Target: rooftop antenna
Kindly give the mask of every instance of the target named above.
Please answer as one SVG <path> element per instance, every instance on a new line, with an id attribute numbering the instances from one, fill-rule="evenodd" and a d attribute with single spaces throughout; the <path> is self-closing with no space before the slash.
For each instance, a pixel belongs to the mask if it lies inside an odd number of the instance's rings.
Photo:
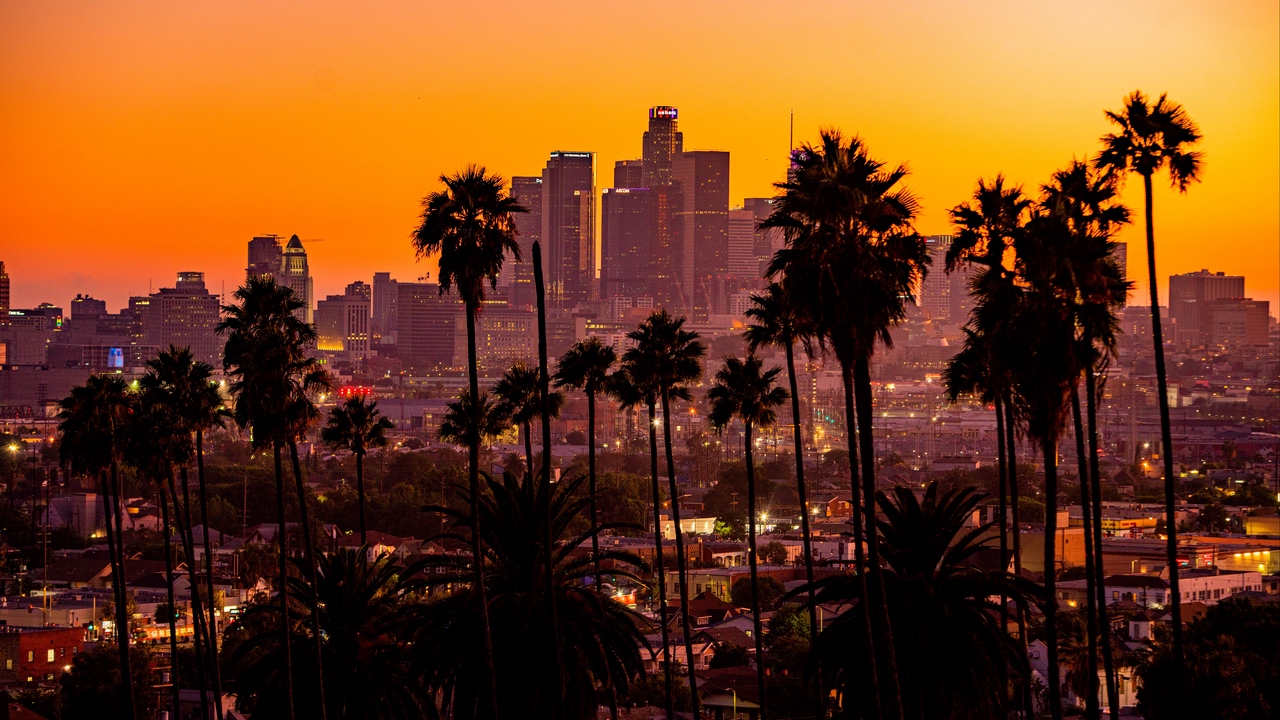
<path id="1" fill-rule="evenodd" d="M 794 110 L 790 110 L 790 126 L 789 133 L 788 154 L 788 158 L 794 146 Z"/>

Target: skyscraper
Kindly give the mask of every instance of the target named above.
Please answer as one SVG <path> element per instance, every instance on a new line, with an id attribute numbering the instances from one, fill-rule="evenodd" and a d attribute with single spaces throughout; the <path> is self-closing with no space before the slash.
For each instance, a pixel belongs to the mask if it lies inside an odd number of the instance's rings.
<path id="1" fill-rule="evenodd" d="M 371 312 L 370 286 L 358 281 L 347 286 L 344 295 L 330 295 L 318 303 L 315 314 L 318 337 L 317 350 L 346 353 L 351 359 L 364 359 L 370 351 L 370 336 L 369 327 Z"/>
<path id="2" fill-rule="evenodd" d="M 1212 273 L 1206 269 L 1198 272 L 1169 276 L 1169 316 L 1174 325 L 1174 339 L 1179 345 L 1194 347 L 1210 344 L 1213 340 L 1207 305 L 1215 300 L 1244 298 L 1245 280 L 1244 276 L 1228 276 L 1221 272 Z"/>
<path id="3" fill-rule="evenodd" d="M 508 290 L 508 302 L 514 307 L 532 307 L 536 301 L 531 259 L 533 243 L 542 238 L 542 202 L 543 178 L 538 176 L 514 176 L 511 182 L 511 196 L 529 211 L 515 214 L 515 222 L 522 259 L 514 263 L 514 258 L 508 257 L 503 272 L 507 272 L 507 266 L 511 265 L 512 275 Z M 547 260 L 544 255 L 543 261 L 545 273 Z"/>
<path id="4" fill-rule="evenodd" d="M 648 130 L 643 134 L 642 177 L 642 187 L 652 187 L 671 184 L 672 179 L 671 175 L 673 159 L 683 151 L 683 135 L 678 130 L 678 112 L 676 108 L 667 106 L 656 106 L 649 109 L 649 121 Z"/>
<path id="5" fill-rule="evenodd" d="M 679 192 L 679 202 L 673 206 L 673 253 L 679 263 L 676 275 L 676 288 L 686 312 L 696 320 L 705 320 L 708 315 L 727 312 L 725 302 L 728 265 L 729 152 L 720 151 L 694 151 L 681 153 L 673 158 L 671 176 Z"/>
<path id="6" fill-rule="evenodd" d="M 649 291 L 651 242 L 656 211 L 651 190 L 646 188 L 615 187 L 605 189 L 602 194 L 601 241 L 601 292 L 604 297 L 648 295 Z"/>
<path id="7" fill-rule="evenodd" d="M 932 321 L 939 324 L 961 326 L 967 322 L 972 303 L 967 282 L 975 270 L 967 266 L 961 266 L 951 273 L 945 273 L 945 257 L 953 239 L 952 235 L 933 235 L 926 237 L 926 246 L 932 260 L 929 273 L 917 291 L 917 304 Z"/>
<path id="8" fill-rule="evenodd" d="M 246 273 L 248 277 L 265 276 L 278 277 L 281 269 L 282 251 L 278 236 L 274 235 L 265 235 L 252 238 L 248 244 L 248 263 Z"/>
<path id="9" fill-rule="evenodd" d="M 637 188 L 646 187 L 644 180 L 644 165 L 643 160 L 636 160 L 619 160 L 615 162 L 613 186 L 617 188 Z"/>
<path id="10" fill-rule="evenodd" d="M 399 282 L 397 288 L 398 297 L 397 344 L 401 358 L 406 364 L 422 369 L 449 365 L 453 361 L 454 351 L 455 326 L 461 318 L 463 305 L 456 295 L 441 295 L 437 283 L 411 283 Z"/>
<path id="11" fill-rule="evenodd" d="M 759 266 L 760 277 L 763 277 L 766 268 L 774 253 L 783 247 L 784 241 L 783 233 L 777 227 L 768 229 L 755 229 L 754 253 Z M 745 198 L 743 204 L 743 209 L 752 212 L 756 227 L 771 215 L 773 207 L 773 198 Z"/>
<path id="12" fill-rule="evenodd" d="M 678 129 L 678 112 L 676 108 L 667 106 L 650 107 L 648 129 L 642 137 L 642 174 L 640 186 L 651 189 L 654 211 L 654 222 L 651 240 L 650 289 L 660 307 L 683 308 L 688 304 L 682 300 L 682 287 L 679 280 L 681 263 L 681 257 L 675 244 L 672 214 L 680 204 L 679 189 L 673 182 L 671 172 L 674 157 L 683 151 L 683 135 Z"/>
<path id="13" fill-rule="evenodd" d="M 595 277 L 594 236 L 594 176 L 595 156 L 594 152 L 568 152 L 558 151 L 551 154 L 542 175 L 542 199 L 541 238 L 544 251 L 544 269 L 548 304 L 558 307 L 569 307 L 590 300 Z"/>
<path id="14" fill-rule="evenodd" d="M 164 348 L 171 346 L 189 347 L 195 359 L 219 367 L 222 348 L 216 330 L 220 317 L 219 297 L 207 290 L 203 272 L 179 272 L 174 287 L 161 289 L 150 296 L 148 304 L 136 303 L 131 297 L 130 308 L 144 313 L 143 322 L 149 344 Z"/>
<path id="15" fill-rule="evenodd" d="M 727 268 L 729 274 L 737 281 L 745 281 L 753 288 L 759 278 L 759 263 L 755 251 L 755 215 L 751 210 L 740 209 L 729 211 L 728 221 Z"/>
<path id="16" fill-rule="evenodd" d="M 296 233 L 290 239 L 282 254 L 281 271 L 277 282 L 291 288 L 298 299 L 305 303 L 304 307 L 299 313 L 299 318 L 310 324 L 313 320 L 313 286 L 309 271 L 306 251 Z"/>
<path id="17" fill-rule="evenodd" d="M 4 262 L 0 260 L 0 316 L 7 312 L 11 305 L 10 286 L 10 279 L 5 267 Z"/>
<path id="18" fill-rule="evenodd" d="M 398 282 L 390 277 L 389 272 L 380 272 L 373 275 L 372 298 L 371 339 L 374 344 L 395 345 L 396 318 L 398 297 L 397 287 Z"/>

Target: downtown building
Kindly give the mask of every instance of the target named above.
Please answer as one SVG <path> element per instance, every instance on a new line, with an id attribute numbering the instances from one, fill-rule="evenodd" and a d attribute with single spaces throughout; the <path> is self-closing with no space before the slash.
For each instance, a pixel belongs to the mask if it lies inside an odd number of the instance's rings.
<path id="1" fill-rule="evenodd" d="M 339 355 L 349 360 L 359 361 L 368 357 L 371 350 L 371 340 L 370 333 L 372 288 L 360 280 L 348 285 L 342 295 L 330 295 L 318 303 L 315 313 L 318 350 Z"/>
<path id="2" fill-rule="evenodd" d="M 596 299 L 595 282 L 595 152 L 552 152 L 542 173 L 540 235 L 541 246 L 544 250 L 543 266 L 548 307 L 571 309 Z"/>
<path id="3" fill-rule="evenodd" d="M 728 274 L 729 188 L 729 153 L 721 151 L 686 151 L 674 156 L 672 164 L 672 180 L 678 191 L 678 202 L 673 205 L 672 220 L 674 257 L 678 259 L 678 270 L 675 277 L 675 289 L 683 312 L 695 322 L 706 322 L 710 315 L 727 314 L 726 298 L 730 289 Z"/>
<path id="4" fill-rule="evenodd" d="M 1169 316 L 1174 328 L 1173 339 L 1176 345 L 1181 348 L 1215 347 L 1224 348 L 1247 345 L 1264 346 L 1268 344 L 1269 322 L 1269 303 L 1245 297 L 1245 276 L 1236 276 L 1202 270 L 1198 272 L 1169 276 Z"/>
<path id="5" fill-rule="evenodd" d="M 514 176 L 511 182 L 511 195 L 527 212 L 516 214 L 514 218 L 520 252 L 519 262 L 509 254 L 504 262 L 503 275 L 509 277 L 505 282 L 509 304 L 515 307 L 533 308 L 536 304 L 535 281 L 532 262 L 532 247 L 534 242 L 539 242 L 544 252 L 543 262 L 544 278 L 547 267 L 545 243 L 541 243 L 543 211 L 543 176 Z"/>
<path id="6" fill-rule="evenodd" d="M 299 319 L 309 323 L 313 323 L 313 282 L 309 272 L 307 254 L 299 237 L 295 233 L 282 248 L 279 235 L 268 235 L 253 237 L 248 244 L 248 262 L 246 270 L 247 277 L 272 277 L 278 285 L 289 287 L 305 305 L 298 313 Z"/>
<path id="7" fill-rule="evenodd" d="M 147 344 L 156 346 L 162 350 L 172 346 L 189 348 L 196 360 L 210 364 L 215 368 L 221 368 L 222 347 L 216 328 L 220 320 L 220 298 L 206 288 L 203 272 L 178 272 L 174 287 L 161 289 L 149 296 L 149 303 L 135 305 L 131 300 L 131 307 L 142 317 Z"/>

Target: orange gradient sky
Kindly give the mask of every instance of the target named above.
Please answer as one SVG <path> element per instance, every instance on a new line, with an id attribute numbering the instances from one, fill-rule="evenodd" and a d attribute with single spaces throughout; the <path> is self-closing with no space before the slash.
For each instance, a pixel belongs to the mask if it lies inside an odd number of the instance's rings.
<path id="1" fill-rule="evenodd" d="M 948 232 L 945 209 L 965 199 L 977 178 L 1001 172 L 1032 187 L 1073 157 L 1091 155 L 1108 127 L 1102 115 L 1132 89 L 1170 93 L 1204 129 L 1205 180 L 1183 197 L 1159 184 L 1155 201 L 1162 284 L 1169 273 L 1207 269 L 1247 275 L 1246 294 L 1276 303 L 1280 292 L 1280 17 L 1275 0 L 1228 2 L 778 2 L 687 0 L 680 2 L 364 2 L 225 0 L 221 2 L 7 2 L 0 5 L 0 256 L 11 275 L 14 306 L 67 302 L 78 291 L 105 299 L 111 310 L 188 270 L 203 270 L 214 292 L 233 289 L 243 276 L 246 240 L 263 232 L 325 239 L 308 247 L 317 298 L 381 270 L 410 281 L 432 268 L 415 262 L 407 241 L 422 196 L 436 187 L 436 177 L 473 161 L 508 176 L 537 173 L 552 149 L 598 151 L 598 186 L 610 185 L 613 161 L 638 156 L 649 105 L 678 105 L 687 148 L 731 151 L 731 201 L 768 194 L 786 165 L 789 112 L 794 110 L 796 142 L 813 139 L 820 125 L 861 133 L 878 156 L 912 167 L 911 185 L 923 200 L 922 233 Z M 1146 286 L 1139 225 L 1125 232 L 1132 278 Z M 1125 194 L 1138 210 L 1141 184 L 1131 181 Z"/>

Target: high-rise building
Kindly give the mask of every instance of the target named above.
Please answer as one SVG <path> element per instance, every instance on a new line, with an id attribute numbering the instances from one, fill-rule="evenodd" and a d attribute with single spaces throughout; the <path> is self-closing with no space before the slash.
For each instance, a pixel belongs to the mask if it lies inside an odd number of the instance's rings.
<path id="1" fill-rule="evenodd" d="M 511 185 L 511 196 L 529 212 L 515 214 L 515 224 L 518 235 L 517 239 L 521 252 L 519 262 L 514 262 L 514 258 L 508 257 L 505 262 L 503 272 L 510 266 L 512 270 L 511 280 L 508 289 L 508 303 L 516 307 L 533 307 L 536 302 L 532 258 L 532 244 L 542 239 L 543 181 L 542 176 L 514 176 Z M 546 272 L 546 250 L 543 244 L 543 268 Z"/>
<path id="2" fill-rule="evenodd" d="M 648 130 L 643 134 L 642 147 L 642 187 L 652 187 L 671 184 L 672 179 L 671 174 L 674 158 L 683 151 L 683 135 L 678 129 L 678 109 L 667 106 L 650 107 Z"/>
<path id="3" fill-rule="evenodd" d="M 681 259 L 674 239 L 673 214 L 680 204 L 679 189 L 672 181 L 671 169 L 674 157 L 683 152 L 683 135 L 678 129 L 678 110 L 668 106 L 656 106 L 649 109 L 648 129 L 642 137 L 641 182 L 638 186 L 649 188 L 652 192 L 655 216 L 651 242 L 650 289 L 659 306 L 684 307 L 688 304 L 681 300 L 681 287 L 679 281 Z"/>
<path id="4" fill-rule="evenodd" d="M 398 282 L 390 277 L 388 272 L 380 272 L 373 275 L 372 298 L 371 339 L 374 344 L 395 345 L 396 322 L 398 295 L 397 288 Z"/>
<path id="5" fill-rule="evenodd" d="M 773 208 L 773 200 L 769 198 L 746 198 L 743 203 L 743 209 L 752 212 L 756 226 L 754 251 L 759 267 L 760 276 L 762 277 L 774 253 L 784 246 L 784 236 L 779 228 L 759 229 L 759 225 L 771 215 Z"/>
<path id="6" fill-rule="evenodd" d="M 1269 301 L 1244 298 L 1227 298 L 1207 301 L 1200 311 L 1203 324 L 1202 334 L 1207 336 L 1208 345 L 1227 348 L 1242 345 L 1267 346 L 1269 338 Z"/>
<path id="7" fill-rule="evenodd" d="M 595 154 L 591 152 L 568 152 L 558 151 L 551 154 L 542 175 L 542 194 L 541 243 L 544 249 L 544 270 L 548 304 L 558 307 L 570 307 L 591 300 L 595 276 L 594 209 L 594 182 Z"/>
<path id="8" fill-rule="evenodd" d="M 615 162 L 613 186 L 617 188 L 637 188 L 646 187 L 644 180 L 644 160 L 636 159 L 631 160 L 619 160 Z"/>
<path id="9" fill-rule="evenodd" d="M 151 295 L 146 303 L 137 303 L 131 298 L 130 309 L 141 313 L 148 342 L 163 349 L 170 346 L 189 347 L 196 360 L 220 367 L 221 347 L 216 327 L 220 319 L 219 297 L 207 290 L 202 272 L 179 272 L 174 288 L 163 288 Z"/>
<path id="10" fill-rule="evenodd" d="M 972 304 L 968 283 L 975 270 L 965 265 L 950 273 L 945 272 L 945 257 L 953 239 L 952 235 L 932 235 L 925 238 L 931 261 L 929 272 L 917 292 L 917 304 L 933 322 L 945 325 L 961 326 L 967 323 Z"/>
<path id="11" fill-rule="evenodd" d="M 7 312 L 11 305 L 10 286 L 10 279 L 5 267 L 4 262 L 0 260 L 0 319 L 2 319 L 3 314 Z"/>
<path id="12" fill-rule="evenodd" d="M 606 298 L 620 295 L 627 296 L 648 294 L 651 260 L 651 240 L 656 219 L 656 210 L 652 191 L 646 188 L 626 187 L 605 188 L 602 195 L 601 242 L 601 279 L 602 295 Z"/>
<path id="13" fill-rule="evenodd" d="M 306 252 L 296 233 L 291 237 L 282 254 L 281 275 L 278 282 L 291 288 L 297 298 L 305 303 L 304 307 L 299 313 L 299 318 L 310 324 L 313 320 L 313 283 L 309 273 L 309 269 Z"/>
<path id="14" fill-rule="evenodd" d="M 105 301 L 95 299 L 87 295 L 78 294 L 72 300 L 70 306 L 70 319 L 78 324 L 83 323 L 89 326 L 96 326 L 96 320 L 107 314 Z"/>
<path id="15" fill-rule="evenodd" d="M 725 303 L 728 260 L 729 153 L 720 151 L 681 152 L 673 158 L 671 174 L 673 183 L 679 190 L 679 201 L 673 208 L 673 250 L 679 264 L 676 276 L 676 289 L 683 301 L 684 311 L 696 320 L 704 320 L 710 314 L 726 313 Z"/>
<path id="16" fill-rule="evenodd" d="M 370 348 L 370 326 L 371 311 L 370 286 L 358 281 L 347 286 L 344 295 L 330 295 L 318 303 L 315 314 L 318 338 L 317 349 L 324 351 L 344 353 L 352 359 L 362 359 L 368 356 Z"/>
<path id="17" fill-rule="evenodd" d="M 1174 327 L 1174 339 L 1177 344 L 1186 347 L 1195 347 L 1212 344 L 1212 331 L 1207 313 L 1207 302 L 1223 299 L 1244 299 L 1245 280 L 1244 276 L 1228 276 L 1221 272 L 1212 273 L 1207 270 L 1197 272 L 1171 276 L 1169 280 L 1169 315 Z"/>
<path id="18" fill-rule="evenodd" d="M 399 282 L 397 288 L 397 347 L 404 364 L 423 369 L 449 366 L 453 360 L 455 340 L 455 327 L 462 318 L 463 305 L 456 295 L 441 295 L 439 286 L 435 283 L 413 283 Z"/>
<path id="19" fill-rule="evenodd" d="M 246 273 L 248 277 L 261 276 L 270 276 L 278 279 L 281 270 L 282 258 L 282 250 L 278 235 L 265 235 L 252 238 L 248 244 L 248 263 Z"/>
<path id="20" fill-rule="evenodd" d="M 740 209 L 729 211 L 728 224 L 727 268 L 729 273 L 735 280 L 748 282 L 752 287 L 760 277 L 760 263 L 755 251 L 756 238 L 755 215 L 751 210 Z"/>

